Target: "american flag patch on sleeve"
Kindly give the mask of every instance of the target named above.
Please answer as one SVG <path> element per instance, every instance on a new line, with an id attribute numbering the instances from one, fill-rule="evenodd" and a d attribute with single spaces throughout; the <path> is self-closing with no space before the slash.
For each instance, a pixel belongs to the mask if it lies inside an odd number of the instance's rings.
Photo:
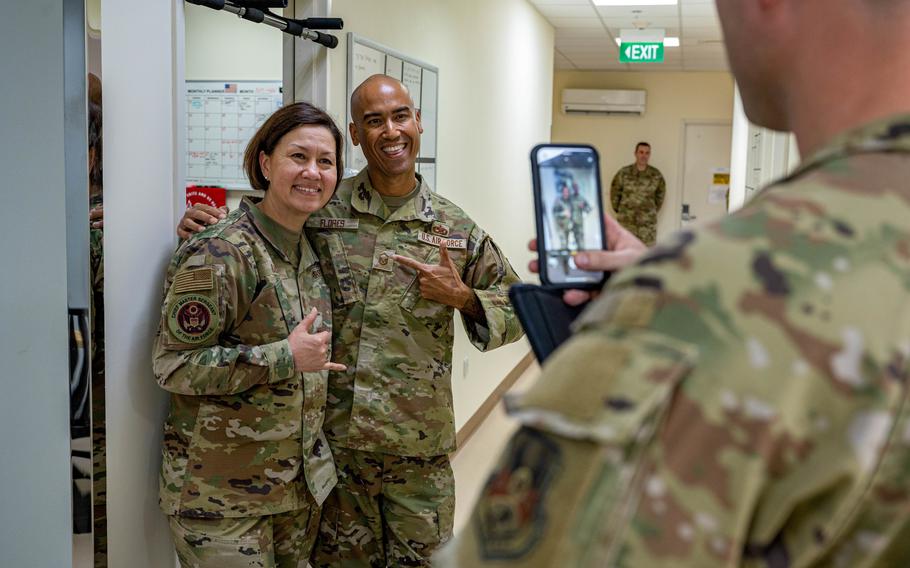
<path id="1" fill-rule="evenodd" d="M 205 267 L 182 272 L 174 277 L 172 284 L 172 291 L 177 294 L 192 292 L 208 291 L 214 289 L 214 273 L 211 267 Z"/>

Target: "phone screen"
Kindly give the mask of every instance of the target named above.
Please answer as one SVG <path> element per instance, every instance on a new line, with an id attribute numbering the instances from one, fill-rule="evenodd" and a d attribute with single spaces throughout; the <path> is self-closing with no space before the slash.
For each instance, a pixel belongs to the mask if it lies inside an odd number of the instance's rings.
<path id="1" fill-rule="evenodd" d="M 538 229 L 543 231 L 542 237 L 546 267 L 546 280 L 552 284 L 595 284 L 604 281 L 604 273 L 580 270 L 573 260 L 580 251 L 601 250 L 605 248 L 601 207 L 598 161 L 597 153 L 591 148 L 581 147 L 544 147 L 536 149 L 537 176 L 539 181 L 538 214 L 542 217 Z"/>

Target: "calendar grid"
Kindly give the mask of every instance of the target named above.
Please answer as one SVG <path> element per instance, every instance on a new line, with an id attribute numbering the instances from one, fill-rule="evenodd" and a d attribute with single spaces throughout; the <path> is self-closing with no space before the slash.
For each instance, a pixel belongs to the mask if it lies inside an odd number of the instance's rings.
<path id="1" fill-rule="evenodd" d="M 187 184 L 212 185 L 233 189 L 251 189 L 243 171 L 243 155 L 250 138 L 269 116 L 283 105 L 281 81 L 258 82 L 187 81 Z"/>

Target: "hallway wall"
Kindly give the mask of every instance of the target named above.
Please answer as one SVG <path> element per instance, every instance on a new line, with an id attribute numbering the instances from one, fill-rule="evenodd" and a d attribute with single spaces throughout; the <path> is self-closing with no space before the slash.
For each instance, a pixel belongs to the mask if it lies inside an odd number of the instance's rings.
<path id="1" fill-rule="evenodd" d="M 608 192 L 613 176 L 619 168 L 632 163 L 636 142 L 647 141 L 652 145 L 651 165 L 662 171 L 667 183 L 667 195 L 658 220 L 658 239 L 679 228 L 681 185 L 678 168 L 682 154 L 682 128 L 684 120 L 733 121 L 734 83 L 730 73 L 710 72 L 605 72 L 559 71 L 555 73 L 553 89 L 553 124 L 552 137 L 554 142 L 593 144 L 601 155 L 602 184 L 605 194 L 605 205 L 609 208 Z M 566 89 L 638 89 L 647 91 L 647 109 L 642 117 L 567 115 L 561 111 L 561 92 Z"/>
<path id="2" fill-rule="evenodd" d="M 5 482 L 0 495 L 0 564 L 7 566 L 66 566 L 72 563 L 72 500 L 69 416 L 70 412 L 67 277 L 66 151 L 75 149 L 65 147 L 64 105 L 64 6 L 53 0 L 5 3 L 0 31 L 6 49 L 0 50 L 0 68 L 7 79 L 0 116 L 1 166 L 4 172 L 2 195 L 6 204 L 0 211 L 0 222 L 11 245 L 4 248 L 4 275 L 0 282 L 0 313 L 3 319 L 0 334 L 3 392 L 0 402 L 0 424 L 5 434 L 0 461 L 0 474 Z"/>

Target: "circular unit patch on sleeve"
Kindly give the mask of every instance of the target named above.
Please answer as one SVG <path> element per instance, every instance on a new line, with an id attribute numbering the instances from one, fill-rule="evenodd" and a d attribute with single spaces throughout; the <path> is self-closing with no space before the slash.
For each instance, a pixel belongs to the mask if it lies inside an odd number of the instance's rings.
<path id="1" fill-rule="evenodd" d="M 171 301 L 167 309 L 169 329 L 174 338 L 183 343 L 196 344 L 206 341 L 218 330 L 219 318 L 217 309 L 213 301 L 206 296 L 199 294 L 185 294 L 179 296 Z"/>

